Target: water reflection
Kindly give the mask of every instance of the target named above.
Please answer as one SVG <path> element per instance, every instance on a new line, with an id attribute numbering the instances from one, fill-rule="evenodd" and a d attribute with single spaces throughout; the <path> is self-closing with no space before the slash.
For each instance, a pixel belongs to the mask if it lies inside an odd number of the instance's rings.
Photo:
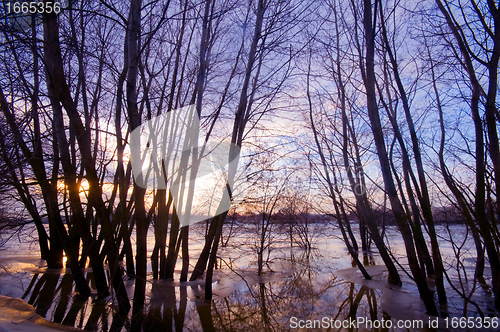
<path id="1" fill-rule="evenodd" d="M 280 331 L 289 329 L 291 316 L 300 319 L 319 319 L 326 317 L 341 319 L 363 315 L 372 319 L 380 319 L 384 314 L 379 307 L 379 295 L 377 291 L 340 280 L 333 273 L 325 271 L 325 267 L 321 263 L 326 259 L 318 252 L 308 251 L 290 255 L 282 264 L 289 267 L 288 273 L 270 273 L 260 278 L 240 275 L 238 282 L 232 283 L 234 289 L 229 295 L 209 301 L 202 300 L 200 284 L 179 283 L 157 280 L 151 281 L 148 305 L 144 310 L 130 314 L 126 317 L 120 317 L 115 311 L 112 297 L 105 300 L 90 299 L 82 301 L 75 294 L 71 275 L 49 271 L 32 274 L 31 279 L 22 298 L 35 307 L 37 313 L 49 320 L 66 325 L 93 331 Z M 94 288 L 92 272 L 85 275 Z M 364 257 L 364 261 L 369 263 L 370 257 Z M 223 278 L 223 274 L 219 274 L 219 282 Z"/>
<path id="2" fill-rule="evenodd" d="M 391 319 L 379 309 L 379 295 L 377 291 L 340 280 L 332 274 L 324 275 L 316 261 L 324 258 L 318 255 L 305 254 L 297 258 L 292 256 L 293 273 L 279 281 L 250 285 L 245 289 L 237 290 L 226 297 L 213 302 L 213 313 L 216 330 L 247 331 L 281 331 L 290 329 L 292 316 L 299 320 L 322 320 L 324 316 L 334 320 L 344 320 L 350 317 L 362 316 L 372 319 Z"/>
<path id="3" fill-rule="evenodd" d="M 343 244 L 326 237 L 318 240 L 318 249 L 306 251 L 290 248 L 284 243 L 275 246 L 272 255 L 272 269 L 275 273 L 266 270 L 262 277 L 258 277 L 251 250 L 244 244 L 249 241 L 242 235 L 241 241 L 221 252 L 221 270 L 217 270 L 214 287 L 215 299 L 209 302 L 203 300 L 203 282 L 182 283 L 148 279 L 148 296 L 144 310 L 130 313 L 123 318 L 118 315 L 113 296 L 103 300 L 98 300 L 93 276 L 90 271 L 85 274 L 94 294 L 92 298 L 80 300 L 75 292 L 71 275 L 64 274 L 64 270 L 45 270 L 37 268 L 38 263 L 18 256 L 18 261 L 2 258 L 2 264 L 7 262 L 4 272 L 0 273 L 0 294 L 21 298 L 34 306 L 38 314 L 51 321 L 88 330 L 99 331 L 275 331 L 290 330 L 292 317 L 298 320 L 320 320 L 324 317 L 337 321 L 360 317 L 372 320 L 392 319 L 384 310 L 390 313 L 394 322 L 398 319 L 412 318 L 397 305 L 387 306 L 395 300 L 380 290 L 386 287 L 375 289 L 345 281 L 357 279 L 356 275 L 337 277 L 342 269 L 354 266 Z M 474 315 L 475 306 L 470 305 L 464 309 L 464 300 L 450 291 L 450 315 L 462 315 L 463 310 L 467 310 L 467 315 Z M 486 315 L 498 315 L 490 310 L 492 297 L 489 290 L 475 292 L 472 298 L 481 308 Z M 381 264 L 379 256 L 360 251 L 359 258 L 365 265 Z M 400 246 L 397 236 L 391 236 L 391 244 L 395 254 L 401 255 L 396 249 Z M 463 264 L 468 274 L 473 273 L 473 261 L 464 260 Z M 405 279 L 406 291 L 414 295 L 419 293 L 412 288 L 410 280 Z M 453 282 L 459 286 L 460 277 L 449 274 Z M 133 279 L 128 282 L 129 294 L 133 294 Z M 395 328 L 388 329 L 379 328 L 372 331 L 399 331 Z M 457 263 L 448 254 L 449 264 Z M 20 267 L 19 262 L 24 260 L 26 264 Z M 463 287 L 474 287 L 464 282 Z M 381 274 L 379 280 L 386 280 Z"/>

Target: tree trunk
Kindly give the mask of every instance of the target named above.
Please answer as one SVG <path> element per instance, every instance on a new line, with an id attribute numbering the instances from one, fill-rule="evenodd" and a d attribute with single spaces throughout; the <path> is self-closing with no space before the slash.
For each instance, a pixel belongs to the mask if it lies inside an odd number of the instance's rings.
<path id="1" fill-rule="evenodd" d="M 494 20 L 494 44 L 493 51 L 487 66 L 489 77 L 485 108 L 486 125 L 489 141 L 489 152 L 494 168 L 494 179 L 496 191 L 496 201 L 497 213 L 500 213 L 500 148 L 497 127 L 497 114 L 496 99 L 498 91 L 498 69 L 500 54 L 500 11 L 494 1 L 490 0 L 488 6 Z M 485 238 L 489 258 L 492 269 L 493 287 L 495 295 L 495 307 L 500 310 L 500 259 L 498 250 L 492 250 L 497 248 L 489 238 Z M 497 228 L 494 217 L 491 221 L 492 225 L 487 228 Z"/>
<path id="2" fill-rule="evenodd" d="M 395 80 L 397 84 L 410 133 L 417 171 L 420 184 L 420 191 L 416 183 L 414 184 L 420 203 L 422 209 L 422 213 L 428 227 L 431 244 L 431 248 L 434 266 L 435 281 L 440 304 L 446 304 L 447 300 L 446 291 L 444 285 L 444 268 L 437 238 L 431 207 L 429 194 L 420 151 L 419 143 L 411 114 L 407 95 L 400 77 L 397 62 L 390 46 L 387 34 L 385 22 L 383 14 L 382 4 L 380 10 L 382 25 L 382 33 L 387 52 L 391 62 Z M 417 231 L 417 237 L 420 245 L 425 246 L 424 253 L 426 256 L 428 253 L 419 224 L 414 226 Z M 407 167 L 411 168 L 408 157 L 406 157 L 407 161 Z M 400 144 L 403 143 L 401 139 Z"/>
<path id="3" fill-rule="evenodd" d="M 109 292 L 102 262 L 99 255 L 99 249 L 96 245 L 91 235 L 85 218 L 80 199 L 79 184 L 76 177 L 76 169 L 71 163 L 69 152 L 69 148 L 65 133 L 63 119 L 62 110 L 58 100 L 52 96 L 54 96 L 53 86 L 49 83 L 48 85 L 49 97 L 51 101 L 53 112 L 53 122 L 56 129 L 54 135 L 59 147 L 61 162 L 65 177 L 65 183 L 68 187 L 71 210 L 72 210 L 72 219 L 74 222 L 70 232 L 70 242 L 74 243 L 73 239 L 81 238 L 84 244 L 84 249 L 87 249 L 96 283 L 99 298 L 104 298 L 109 296 Z M 76 252 L 71 254 L 78 258 L 78 247 L 76 247 Z"/>
<path id="4" fill-rule="evenodd" d="M 2 89 L 0 87 L 0 107 L 13 134 L 15 139 L 23 154 L 27 159 L 40 186 L 47 211 L 47 215 L 49 223 L 49 228 L 50 250 L 47 259 L 48 268 L 62 268 L 63 256 L 63 238 L 67 233 L 61 218 L 58 206 L 57 191 L 48 179 L 43 159 L 38 158 L 40 154 L 31 152 L 25 142 L 18 126 L 14 115 L 11 111 Z M 53 166 L 58 168 L 58 162 Z M 55 156 L 54 160 L 59 160 Z"/>
<path id="5" fill-rule="evenodd" d="M 388 159 L 377 105 L 375 87 L 374 53 L 375 39 L 375 31 L 372 22 L 372 18 L 377 17 L 372 14 L 371 0 L 364 0 L 364 20 L 366 47 L 366 63 L 364 83 L 366 91 L 368 112 L 378 156 L 385 185 L 385 189 L 391 203 L 393 213 L 404 241 L 406 249 L 408 262 L 419 291 L 420 295 L 423 300 L 429 315 L 437 316 L 438 312 L 424 275 L 419 265 L 410 228 L 406 220 L 405 214 L 398 196 L 391 173 L 390 165 Z"/>
<path id="6" fill-rule="evenodd" d="M 479 100 L 481 92 L 481 86 L 476 76 L 470 53 L 462 36 L 458 30 L 451 12 L 447 11 L 441 0 L 436 0 L 438 7 L 445 18 L 449 27 L 457 41 L 460 52 L 464 59 L 465 67 L 472 87 L 471 106 L 471 111 L 475 129 L 476 159 L 476 193 L 475 198 L 476 218 L 484 243 L 492 271 L 493 286 L 495 295 L 495 306 L 500 310 L 500 259 L 491 230 L 490 225 L 486 217 L 485 167 L 484 162 L 485 158 L 482 120 L 479 111 Z M 489 78 L 490 88 L 496 84 L 497 78 L 498 54 L 490 58 L 489 66 L 496 62 L 495 73 L 490 72 L 488 73 L 494 76 Z M 495 155 L 498 151 L 494 149 L 496 144 L 498 150 L 498 138 L 494 139 L 496 140 L 491 147 L 495 150 L 491 156 L 495 167 L 495 176 L 498 177 L 497 168 L 500 164 Z M 494 111 L 492 103 L 497 98 L 490 96 L 487 101 L 486 113 Z M 499 13 L 497 9 L 492 12 L 497 24 L 494 25 L 498 30 L 500 21 L 497 21 Z M 494 133 L 488 130 L 488 135 L 495 137 L 496 129 L 496 125 L 494 122 Z M 491 126 L 491 114 L 487 116 L 487 126 Z M 495 42 L 495 47 L 498 53 L 499 43 Z M 500 38 L 499 34 L 495 32 L 495 39 Z M 490 10 L 496 5 L 489 3 Z M 488 94 L 497 92 L 488 90 Z"/>
<path id="7" fill-rule="evenodd" d="M 182 241 L 182 267 L 180 279 L 181 282 L 187 281 L 187 278 L 189 266 L 189 257 L 188 242 L 189 226 L 185 226 L 181 228 L 180 237 L 180 241 Z"/>
<path id="8" fill-rule="evenodd" d="M 321 159 L 322 164 L 329 191 L 330 196 L 334 205 L 337 220 L 340 230 L 349 253 L 366 280 L 371 280 L 370 276 L 367 272 L 363 265 L 359 260 L 358 255 L 354 250 L 345 231 L 341 216 L 346 214 L 345 212 L 341 215 L 338 202 L 337 201 L 335 191 L 338 193 L 336 178 L 334 173 L 335 187 L 337 190 L 334 190 L 334 185 L 331 180 L 327 164 L 318 136 L 313 117 L 313 108 L 310 91 L 310 63 L 309 65 L 307 79 L 307 96 L 309 104 L 309 119 L 311 123 L 313 133 L 318 153 Z M 349 223 L 348 219 L 345 223 Z M 350 232 L 350 233 L 352 237 L 352 232 Z"/>
<path id="9" fill-rule="evenodd" d="M 125 314 L 129 311 L 130 307 L 127 294 L 124 287 L 118 262 L 118 251 L 113 236 L 113 232 L 107 211 L 103 201 L 101 188 L 95 167 L 95 163 L 92 157 L 90 137 L 89 133 L 85 130 L 76 106 L 72 98 L 67 84 L 62 62 L 62 58 L 59 40 L 59 26 L 57 20 L 57 16 L 53 13 L 49 14 L 47 13 L 43 15 L 44 23 L 45 56 L 51 61 L 46 62 L 47 77 L 50 83 L 54 86 L 55 98 L 61 102 L 75 131 L 82 158 L 82 163 L 87 173 L 87 178 L 89 185 L 89 202 L 96 210 L 96 215 L 101 223 L 101 233 L 106 240 L 106 250 L 113 283 L 116 293 L 121 314 Z"/>
<path id="10" fill-rule="evenodd" d="M 126 86 L 126 94 L 128 110 L 129 130 L 131 132 L 142 125 L 137 103 L 137 83 L 140 58 L 139 48 L 140 46 L 141 21 L 141 12 L 142 0 L 131 0 L 130 5 L 128 28 L 126 37 L 127 41 L 129 62 Z M 142 310 L 145 299 L 145 295 L 147 264 L 147 234 L 149 225 L 146 220 L 145 204 L 144 200 L 145 194 L 145 188 L 141 188 L 134 180 L 134 199 L 135 209 L 134 216 L 136 227 L 136 281 L 134 291 L 134 299 L 133 303 L 134 311 Z M 132 149 L 131 153 L 136 157 L 140 157 L 140 151 Z"/>
<path id="11" fill-rule="evenodd" d="M 248 57 L 248 62 L 246 67 L 245 76 L 242 88 L 233 126 L 231 143 L 234 144 L 229 153 L 229 161 L 234 160 L 239 152 L 235 147 L 241 147 L 246 121 L 245 115 L 248 105 L 248 90 L 251 75 L 256 58 L 257 46 L 261 36 L 262 27 L 266 5 L 264 0 L 259 0 L 256 15 L 256 20 L 254 33 Z M 201 277 L 207 267 L 207 276 L 205 288 L 206 292 L 206 299 L 210 299 L 212 295 L 211 292 L 211 283 L 218 244 L 222 231 L 222 225 L 227 215 L 227 211 L 222 214 L 214 217 L 210 226 L 203 250 L 198 260 L 190 280 L 195 280 Z M 230 191 L 230 185 L 234 180 L 236 169 L 230 169 L 228 172 L 228 179 L 225 193 Z M 223 196 L 221 205 L 227 197 Z"/>

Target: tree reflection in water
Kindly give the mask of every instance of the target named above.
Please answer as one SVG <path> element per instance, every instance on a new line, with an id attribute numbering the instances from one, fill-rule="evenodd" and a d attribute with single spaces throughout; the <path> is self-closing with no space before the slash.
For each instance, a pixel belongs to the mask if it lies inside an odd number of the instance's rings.
<path id="1" fill-rule="evenodd" d="M 182 284 L 159 280 L 152 281 L 148 304 L 143 311 L 132 313 L 125 317 L 120 317 L 113 306 L 107 300 L 91 300 L 81 301 L 75 293 L 71 275 L 46 272 L 40 275 L 34 274 L 23 298 L 33 305 L 38 313 L 49 320 L 71 326 L 96 331 L 272 331 L 288 330 L 290 326 L 290 318 L 305 319 L 320 319 L 327 317 L 337 320 L 360 316 L 374 320 L 389 317 L 380 310 L 379 303 L 380 292 L 339 279 L 329 270 L 325 271 L 325 266 L 319 262 L 325 259 L 319 252 L 309 251 L 288 257 L 289 273 L 276 278 L 277 273 L 270 273 L 259 279 L 249 278 L 237 284 L 236 288 L 229 295 L 209 301 L 203 301 L 198 284 L 182 283 Z M 373 259 L 365 255 L 363 262 L 373 264 Z M 92 273 L 88 273 L 87 278 L 92 280 Z"/>
<path id="2" fill-rule="evenodd" d="M 290 317 L 296 317 L 304 320 L 311 319 L 320 319 L 327 317 L 336 320 L 343 320 L 350 316 L 355 318 L 357 314 L 372 319 L 381 319 L 383 314 L 377 304 L 379 296 L 377 291 L 338 279 L 332 274 L 325 274 L 315 260 L 324 259 L 319 255 L 306 253 L 298 258 L 292 256 L 290 260 L 293 273 L 280 281 L 276 281 L 249 286 L 245 289 L 238 290 L 223 299 L 213 301 L 213 311 L 214 323 L 217 330 L 236 331 L 281 331 L 290 329 Z M 383 319 L 390 319 L 386 314 Z"/>

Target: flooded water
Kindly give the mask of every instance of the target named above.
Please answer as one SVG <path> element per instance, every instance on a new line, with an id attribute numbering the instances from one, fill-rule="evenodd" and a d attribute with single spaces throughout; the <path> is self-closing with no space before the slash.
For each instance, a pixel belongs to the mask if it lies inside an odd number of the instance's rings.
<path id="1" fill-rule="evenodd" d="M 333 226 L 316 224 L 309 230 L 314 249 L 304 250 L 286 236 L 272 236 L 269 249 L 265 254 L 267 261 L 263 276 L 257 276 L 257 236 L 250 226 L 236 225 L 227 246 L 220 248 L 219 268 L 214 277 L 214 300 L 208 301 L 203 300 L 203 281 L 180 283 L 176 281 L 153 280 L 150 266 L 145 310 L 140 314 L 121 317 L 115 314 L 115 305 L 112 297 L 97 301 L 95 292 L 87 301 L 80 301 L 74 295 L 72 276 L 64 270 L 48 270 L 39 258 L 34 229 L 27 227 L 20 233 L 6 241 L 0 250 L 0 295 L 20 298 L 34 306 L 37 313 L 48 320 L 70 326 L 96 331 L 285 331 L 293 330 L 407 331 L 461 330 L 451 328 L 450 321 L 462 317 L 479 317 L 479 309 L 484 315 L 494 317 L 498 315 L 494 308 L 491 292 L 487 286 L 473 283 L 475 253 L 472 241 L 465 238 L 467 232 L 462 225 L 440 226 L 441 248 L 449 278 L 455 288 L 471 293 L 472 287 L 476 289 L 471 298 L 477 306 L 469 304 L 464 310 L 464 301 L 447 281 L 449 307 L 440 309 L 450 315 L 437 320 L 426 315 L 415 286 L 402 270 L 403 287 L 389 287 L 385 282 L 387 274 L 378 255 L 370 252 L 359 254 L 373 281 L 364 281 L 353 264 L 337 229 Z M 386 234 L 389 246 L 402 268 L 406 267 L 402 239 L 394 228 L 388 227 Z M 192 228 L 190 236 L 190 255 L 193 266 L 202 246 L 204 227 L 200 224 Z M 129 297 L 133 295 L 134 280 L 125 278 Z M 148 245 L 149 256 L 154 246 L 154 238 L 151 230 Z M 94 287 L 91 269 L 86 269 L 88 280 Z M 454 253 L 459 249 L 462 259 L 457 260 Z M 489 268 L 484 273 L 490 284 Z M 287 234 L 276 229 L 275 234 Z M 483 330 L 497 331 L 498 327 Z M 449 241 L 451 233 L 455 244 Z M 178 280 L 179 270 L 174 279 Z"/>

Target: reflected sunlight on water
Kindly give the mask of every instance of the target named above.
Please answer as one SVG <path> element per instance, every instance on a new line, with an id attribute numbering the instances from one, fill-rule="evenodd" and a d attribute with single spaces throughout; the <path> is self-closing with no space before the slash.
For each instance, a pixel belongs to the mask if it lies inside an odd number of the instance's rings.
<path id="1" fill-rule="evenodd" d="M 203 281 L 183 283 L 152 279 L 151 265 L 148 265 L 147 304 L 143 313 L 122 318 L 117 315 L 113 297 L 98 301 L 91 298 L 82 302 L 75 297 L 72 276 L 61 270 L 48 270 L 43 267 L 45 262 L 38 259 L 37 246 L 34 242 L 28 226 L 18 238 L 10 240 L 0 251 L 0 294 L 23 299 L 34 306 L 38 314 L 51 321 L 71 326 L 98 331 L 142 330 L 147 331 L 214 331 L 218 330 L 239 331 L 290 330 L 291 318 L 299 320 L 330 318 L 336 320 L 345 320 L 351 317 L 366 317 L 375 320 L 400 319 L 396 302 L 385 284 L 386 272 L 376 266 L 383 263 L 377 254 L 363 253 L 362 261 L 372 269 L 374 278 L 380 280 L 378 285 L 363 284 L 356 270 L 348 270 L 353 264 L 336 228 L 316 224 L 312 226 L 314 247 L 310 252 L 294 246 L 291 250 L 289 237 L 282 235 L 275 237 L 269 252 L 267 269 L 262 277 L 257 276 L 256 252 L 257 238 L 249 225 L 237 225 L 227 246 L 222 247 L 213 286 L 215 296 L 213 301 L 207 302 L 203 300 Z M 199 224 L 190 228 L 190 257 L 196 258 L 203 247 L 205 224 Z M 406 264 L 402 239 L 393 227 L 388 227 L 387 234 L 388 245 L 401 264 Z M 481 307 L 484 312 L 493 314 L 491 292 L 487 289 L 477 291 L 473 298 Z M 471 272 L 475 264 L 473 244 L 467 240 L 462 248 L 467 258 L 460 262 L 465 271 Z M 417 289 L 403 272 L 404 287 L 396 291 L 419 303 Z M 442 240 L 441 248 L 446 267 L 457 265 L 452 245 Z M 449 288 L 450 303 L 448 309 L 451 315 L 458 315 L 463 309 L 463 300 Z M 462 241 L 465 233 L 462 225 L 452 225 L 449 232 L 441 225 L 440 235 L 452 234 L 457 241 Z M 412 310 L 404 311 L 405 318 L 424 317 L 416 305 Z M 154 235 L 151 230 L 148 237 L 148 257 L 154 248 Z M 135 281 L 125 278 L 128 293 L 132 298 Z M 91 287 L 95 289 L 91 269 L 86 269 L 86 275 Z M 449 269 L 451 281 L 458 282 L 459 275 Z M 473 307 L 469 306 L 469 315 L 476 315 Z M 18 248 L 24 255 L 15 255 Z M 176 271 L 175 280 L 178 280 L 180 271 Z M 401 329 L 405 331 L 421 330 L 417 329 Z M 388 331 L 399 331 L 396 327 Z"/>

